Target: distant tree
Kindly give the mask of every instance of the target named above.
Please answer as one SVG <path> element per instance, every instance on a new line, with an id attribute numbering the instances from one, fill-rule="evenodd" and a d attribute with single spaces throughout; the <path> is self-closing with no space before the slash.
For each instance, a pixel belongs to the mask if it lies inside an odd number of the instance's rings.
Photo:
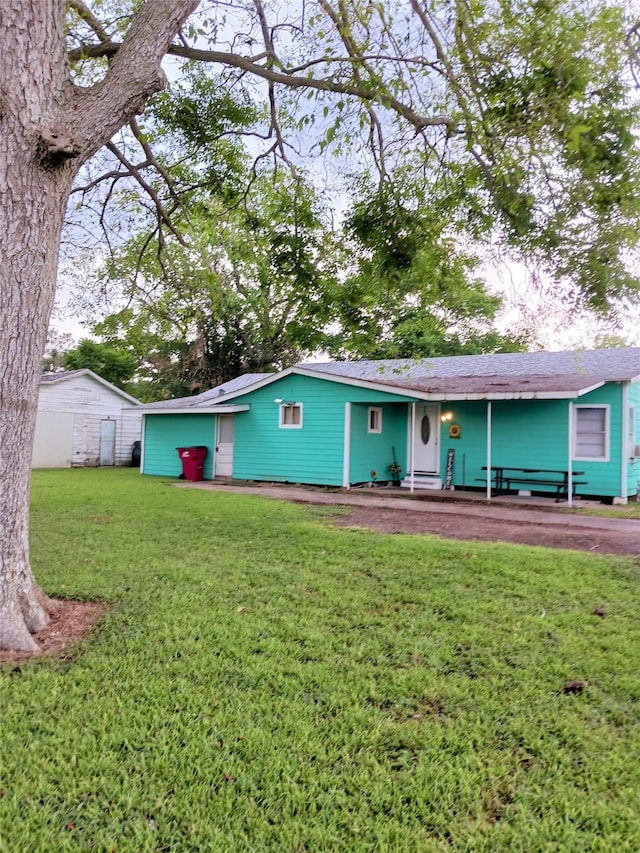
<path id="1" fill-rule="evenodd" d="M 77 347 L 64 353 L 62 360 L 63 367 L 68 370 L 89 369 L 117 387 L 124 389 L 135 373 L 137 364 L 135 356 L 131 353 L 90 339 L 82 339 Z"/>
<path id="2" fill-rule="evenodd" d="M 321 347 L 335 289 L 339 250 L 334 248 L 330 231 L 326 228 L 313 191 L 299 178 L 257 176 L 240 204 L 230 209 L 216 196 L 201 192 L 182 230 L 190 237 L 188 247 L 169 237 L 161 255 L 145 249 L 146 236 L 134 236 L 109 261 L 94 286 L 112 302 L 123 302 L 127 307 L 106 316 L 93 329 L 110 346 L 136 353 L 139 395 L 157 399 L 196 393 L 243 373 L 275 370 L 287 367 Z"/>
<path id="3" fill-rule="evenodd" d="M 72 335 L 68 333 L 60 333 L 54 328 L 50 328 L 48 332 L 46 346 L 42 362 L 42 373 L 55 372 L 63 369 L 63 362 L 66 352 L 73 348 L 75 343 Z"/>
<path id="4" fill-rule="evenodd" d="M 501 298 L 489 294 L 484 283 L 473 274 L 478 261 L 456 247 L 455 241 L 447 232 L 447 224 L 428 208 L 398 199 L 390 189 L 381 189 L 355 203 L 344 226 L 351 246 L 352 269 L 335 295 L 337 330 L 327 342 L 328 351 L 337 358 L 404 358 L 523 350 L 531 342 L 521 337 L 502 336 L 494 330 L 493 322 L 502 302 Z"/>

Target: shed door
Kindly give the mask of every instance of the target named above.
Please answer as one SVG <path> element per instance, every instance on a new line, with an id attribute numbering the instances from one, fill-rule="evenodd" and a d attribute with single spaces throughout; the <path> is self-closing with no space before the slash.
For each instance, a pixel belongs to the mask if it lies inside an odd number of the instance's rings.
<path id="1" fill-rule="evenodd" d="M 100 466 L 111 466 L 115 465 L 115 440 L 116 424 L 115 420 L 101 420 L 100 425 L 100 439 L 99 462 Z"/>
<path id="2" fill-rule="evenodd" d="M 68 413 L 38 411 L 37 416 L 34 445 L 32 460 L 32 468 L 62 468 L 71 466 L 73 455 L 74 414 Z"/>
<path id="3" fill-rule="evenodd" d="M 417 404 L 415 408 L 415 418 L 414 455 L 414 471 L 418 473 L 437 474 L 439 467 L 439 409 L 438 405 Z"/>
<path id="4" fill-rule="evenodd" d="M 231 477 L 233 472 L 234 419 L 234 415 L 217 415 L 217 434 L 215 464 L 215 476 L 222 476 Z"/>

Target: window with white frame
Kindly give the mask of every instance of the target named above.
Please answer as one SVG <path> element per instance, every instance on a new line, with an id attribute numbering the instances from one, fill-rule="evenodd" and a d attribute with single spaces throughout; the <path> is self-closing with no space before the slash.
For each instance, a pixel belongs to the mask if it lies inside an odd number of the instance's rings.
<path id="1" fill-rule="evenodd" d="M 574 410 L 574 458 L 578 460 L 609 461 L 609 405 L 575 405 Z"/>
<path id="2" fill-rule="evenodd" d="M 279 424 L 280 428 L 302 428 L 303 422 L 303 404 L 299 403 L 295 403 L 283 402 L 280 406 L 280 419 Z"/>
<path id="3" fill-rule="evenodd" d="M 378 407 L 369 407 L 368 412 L 368 433 L 382 433 L 382 409 Z"/>

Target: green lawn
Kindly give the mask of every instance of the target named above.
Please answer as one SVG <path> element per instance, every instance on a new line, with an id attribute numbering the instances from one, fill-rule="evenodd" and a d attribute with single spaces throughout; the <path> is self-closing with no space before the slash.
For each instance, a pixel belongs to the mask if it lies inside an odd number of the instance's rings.
<path id="1" fill-rule="evenodd" d="M 640 680 L 639 561 L 576 553 L 330 528 L 324 511 L 243 495 L 173 488 L 166 480 L 142 477 L 130 470 L 75 470 L 34 474 L 32 533 L 33 563 L 40 582 L 51 595 L 110 601 L 114 606 L 74 656 L 3 667 L 0 677 L 0 851 L 23 853 L 70 851 L 310 851 L 589 851 L 640 850 Z M 582 695 L 564 695 L 559 690 L 568 679 L 586 679 L 590 684 Z M 591 615 L 598 604 L 607 605 L 607 619 Z"/>
<path id="2" fill-rule="evenodd" d="M 578 514 L 584 514 L 603 517 L 619 518 L 636 520 L 640 520 L 640 502 L 634 500 L 625 505 L 613 506 L 595 506 L 577 510 Z"/>

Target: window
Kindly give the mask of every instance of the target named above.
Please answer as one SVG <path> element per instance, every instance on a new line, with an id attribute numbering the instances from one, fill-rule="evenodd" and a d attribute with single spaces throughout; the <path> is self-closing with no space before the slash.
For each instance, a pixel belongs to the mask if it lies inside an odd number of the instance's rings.
<path id="1" fill-rule="evenodd" d="M 368 433 L 382 433 L 382 409 L 378 407 L 369 407 L 368 412 Z"/>
<path id="2" fill-rule="evenodd" d="M 598 406 L 574 406 L 575 415 L 574 420 L 574 459 L 608 461 L 609 457 L 609 406 L 604 405 Z"/>
<path id="3" fill-rule="evenodd" d="M 302 428 L 303 422 L 303 407 L 301 403 L 282 403 L 280 406 L 280 428 Z"/>

